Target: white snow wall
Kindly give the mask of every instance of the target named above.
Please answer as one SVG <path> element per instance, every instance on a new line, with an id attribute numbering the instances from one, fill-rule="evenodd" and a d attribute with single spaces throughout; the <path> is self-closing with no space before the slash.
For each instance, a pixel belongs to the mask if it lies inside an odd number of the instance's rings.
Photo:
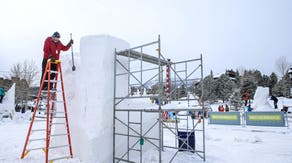
<path id="1" fill-rule="evenodd" d="M 64 63 L 61 65 L 65 65 L 63 71 L 64 74 L 65 88 L 68 108 L 70 129 L 73 148 L 73 153 L 74 157 L 78 157 L 82 162 L 94 162 L 99 163 L 108 162 L 112 162 L 113 142 L 112 130 L 113 128 L 113 107 L 114 85 L 114 55 L 115 49 L 120 50 L 129 48 L 129 44 L 122 40 L 106 35 L 99 35 L 95 36 L 86 36 L 81 38 L 80 45 L 80 59 L 76 58 L 76 71 L 72 72 L 71 67 L 71 56 L 65 56 Z M 121 81 L 120 77 L 117 89 L 118 96 L 125 96 L 127 93 L 127 87 L 128 79 L 126 75 Z M 118 72 L 122 72 L 121 66 L 117 66 Z"/>
<path id="2" fill-rule="evenodd" d="M 252 108 L 256 109 L 254 110 L 257 111 L 269 111 L 273 110 L 273 109 L 269 103 L 269 88 L 267 87 L 257 87 L 254 97 L 253 103 L 252 104 Z"/>

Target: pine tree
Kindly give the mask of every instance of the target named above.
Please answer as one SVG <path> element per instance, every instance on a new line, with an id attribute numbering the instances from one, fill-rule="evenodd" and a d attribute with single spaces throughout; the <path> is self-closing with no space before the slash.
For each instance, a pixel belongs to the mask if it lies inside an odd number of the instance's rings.
<path id="1" fill-rule="evenodd" d="M 236 111 L 240 110 L 238 109 L 241 105 L 242 107 L 242 100 L 241 96 L 240 91 L 238 88 L 237 91 L 236 89 L 232 95 L 231 94 L 230 100 L 231 104 L 235 107 L 235 111 Z"/>
<path id="2" fill-rule="evenodd" d="M 286 73 L 280 81 L 276 84 L 272 90 L 273 95 L 278 96 L 289 97 L 290 95 L 290 87 L 291 83 L 290 79 L 288 75 L 288 73 Z"/>
<path id="3" fill-rule="evenodd" d="M 275 86 L 278 81 L 278 79 L 276 73 L 272 72 L 270 76 L 270 86 L 269 86 L 271 90 L 274 86 Z"/>
<path id="4" fill-rule="evenodd" d="M 234 82 L 232 82 L 230 78 L 224 74 L 219 77 L 219 78 L 216 82 L 216 96 L 217 98 L 222 100 L 224 102 L 228 100 L 229 100 L 229 98 L 232 94 L 232 92 L 235 86 Z"/>
<path id="5" fill-rule="evenodd" d="M 216 100 L 215 91 L 214 85 L 215 85 L 213 77 L 210 75 L 208 76 L 207 76 L 203 79 L 203 83 L 201 81 L 195 88 L 195 93 L 200 97 L 202 96 L 202 92 L 201 88 L 202 84 L 203 84 L 204 93 L 203 98 L 204 101 L 208 101 L 207 100 L 211 102 L 211 103 L 215 101 Z"/>
<path id="6" fill-rule="evenodd" d="M 266 75 L 263 75 L 262 79 L 258 85 L 261 86 L 265 87 L 269 87 L 270 85 L 270 77 Z"/>

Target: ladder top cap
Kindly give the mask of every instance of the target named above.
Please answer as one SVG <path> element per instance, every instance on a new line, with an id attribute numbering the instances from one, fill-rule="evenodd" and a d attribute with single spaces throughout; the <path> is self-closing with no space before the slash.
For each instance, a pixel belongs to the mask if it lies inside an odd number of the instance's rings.
<path id="1" fill-rule="evenodd" d="M 56 60 L 53 62 L 50 60 L 52 59 L 48 59 L 47 63 L 48 62 L 49 62 L 56 64 L 61 63 L 61 60 Z"/>

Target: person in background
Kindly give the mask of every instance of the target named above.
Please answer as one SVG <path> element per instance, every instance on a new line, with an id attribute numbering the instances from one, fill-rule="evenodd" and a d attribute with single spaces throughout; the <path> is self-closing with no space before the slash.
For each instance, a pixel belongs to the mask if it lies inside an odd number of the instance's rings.
<path id="1" fill-rule="evenodd" d="M 3 98 L 5 95 L 5 91 L 4 87 L 0 87 L 0 103 L 2 103 Z"/>
<path id="2" fill-rule="evenodd" d="M 229 107 L 226 103 L 225 110 L 225 112 L 229 112 Z"/>
<path id="3" fill-rule="evenodd" d="M 223 105 L 219 105 L 218 110 L 218 112 L 224 112 L 224 108 Z"/>
<path id="4" fill-rule="evenodd" d="M 246 107 L 249 99 L 248 92 L 246 90 L 243 96 L 243 100 L 245 101 L 245 105 Z"/>
<path id="5" fill-rule="evenodd" d="M 283 109 L 281 109 L 282 112 L 287 113 L 287 112 L 290 113 L 288 111 L 289 107 L 284 105 L 283 104 Z"/>
<path id="6" fill-rule="evenodd" d="M 278 101 L 277 97 L 276 97 L 272 95 L 270 99 L 274 101 L 274 108 L 277 109 L 278 108 L 277 103 Z"/>
<path id="7" fill-rule="evenodd" d="M 60 52 L 69 50 L 69 49 L 73 43 L 73 42 L 72 38 L 66 46 L 65 47 L 62 43 L 59 39 L 60 39 L 60 35 L 59 32 L 54 32 L 52 36 L 46 38 L 43 49 L 44 54 L 42 64 L 42 75 L 40 83 L 41 85 L 44 73 L 47 63 L 48 59 L 51 59 L 52 62 L 55 62 L 55 60 L 59 60 Z M 55 64 L 51 64 L 51 70 L 56 71 L 57 69 L 57 65 Z M 53 80 L 55 77 L 56 76 L 54 72 L 50 76 L 50 80 Z M 43 89 L 47 89 L 47 82 L 44 82 Z M 46 72 L 45 80 L 49 79 L 48 78 L 48 76 Z M 50 87 L 52 88 L 53 85 L 51 83 Z"/>
<path id="8" fill-rule="evenodd" d="M 253 110 L 251 107 L 250 103 L 247 107 L 247 111 L 250 112 Z"/>

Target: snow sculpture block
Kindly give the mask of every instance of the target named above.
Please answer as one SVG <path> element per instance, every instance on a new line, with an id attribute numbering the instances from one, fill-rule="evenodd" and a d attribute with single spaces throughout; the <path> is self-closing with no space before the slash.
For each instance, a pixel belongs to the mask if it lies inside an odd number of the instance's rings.
<path id="1" fill-rule="evenodd" d="M 113 108 L 114 86 L 114 54 L 115 50 L 121 50 L 129 48 L 129 44 L 122 40 L 106 35 L 99 35 L 95 36 L 86 36 L 81 38 L 80 45 L 80 64 L 78 58 L 76 62 L 76 71 L 72 72 L 71 67 L 67 67 L 65 78 L 65 86 L 68 102 L 69 122 L 71 131 L 73 148 L 73 154 L 79 158 L 84 162 L 112 162 L 113 142 L 112 130 L 113 126 Z M 128 79 L 126 75 L 123 80 L 119 79 L 117 94 L 125 96 L 127 93 L 127 87 Z M 121 66 L 118 66 L 118 72 L 122 71 Z"/>

